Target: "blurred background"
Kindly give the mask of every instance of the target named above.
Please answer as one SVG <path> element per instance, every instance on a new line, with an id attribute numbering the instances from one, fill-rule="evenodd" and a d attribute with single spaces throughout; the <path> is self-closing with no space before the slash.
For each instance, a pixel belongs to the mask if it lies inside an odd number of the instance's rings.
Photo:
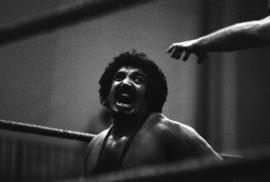
<path id="1" fill-rule="evenodd" d="M 166 52 L 167 47 L 174 42 L 188 40 L 211 32 L 219 28 L 238 22 L 262 18 L 268 14 L 268 1 L 242 0 L 158 0 L 138 6 L 101 16 L 61 29 L 5 45 L 0 47 L 0 118 L 2 119 L 84 132 L 97 133 L 108 126 L 108 116 L 99 103 L 98 81 L 106 66 L 113 58 L 122 52 L 134 49 L 144 52 L 161 67 L 167 77 L 169 92 L 167 101 L 164 107 L 164 114 L 170 118 L 194 127 L 218 152 L 230 154 L 245 155 L 249 152 L 267 148 L 270 143 L 270 58 L 269 47 L 226 53 L 212 53 L 204 64 L 198 65 L 194 54 L 188 62 L 172 60 Z M 0 129 L 0 181 L 47 181 L 53 179 L 69 178 L 80 175 L 86 143 L 74 141 L 8 131 Z M 69 0 L 56 0 L 52 1 L 32 0 L 22 1 L 18 0 L 6 1 L 1 0 L 0 5 L 0 26 L 4 26 L 24 19 L 33 18 L 47 12 L 62 8 L 75 1 Z"/>

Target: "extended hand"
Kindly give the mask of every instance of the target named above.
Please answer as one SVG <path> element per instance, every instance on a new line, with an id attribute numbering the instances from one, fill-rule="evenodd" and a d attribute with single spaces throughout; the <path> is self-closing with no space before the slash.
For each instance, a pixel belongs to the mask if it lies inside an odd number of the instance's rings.
<path id="1" fill-rule="evenodd" d="M 195 39 L 196 40 L 191 40 L 182 42 L 174 43 L 167 49 L 167 53 L 171 53 L 171 57 L 175 59 L 179 59 L 182 57 L 182 60 L 185 61 L 189 58 L 191 53 L 195 54 L 198 58 L 197 61 L 199 64 L 205 61 L 207 56 L 207 54 L 206 53 L 199 50 L 196 46 L 197 40 Z M 181 56 L 183 55 L 183 57 Z"/>

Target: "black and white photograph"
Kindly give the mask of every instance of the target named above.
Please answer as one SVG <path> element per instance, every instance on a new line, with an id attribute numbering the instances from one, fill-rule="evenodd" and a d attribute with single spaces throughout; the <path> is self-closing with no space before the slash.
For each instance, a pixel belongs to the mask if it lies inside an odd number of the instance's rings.
<path id="1" fill-rule="evenodd" d="M 270 0 L 46 0 L 0 0 L 0 182 L 176 182 L 270 182 Z"/>

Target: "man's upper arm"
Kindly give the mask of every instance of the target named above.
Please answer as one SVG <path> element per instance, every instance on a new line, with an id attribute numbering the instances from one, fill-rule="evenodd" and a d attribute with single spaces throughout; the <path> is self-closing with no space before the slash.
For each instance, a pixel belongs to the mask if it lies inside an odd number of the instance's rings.
<path id="1" fill-rule="evenodd" d="M 163 130 L 163 140 L 166 140 L 162 143 L 165 143 L 167 152 L 171 157 L 176 158 L 180 160 L 185 159 L 195 158 L 207 156 L 212 156 L 216 158 L 221 159 L 221 158 L 203 138 L 192 128 L 186 125 L 185 125 L 178 123 L 169 123 L 166 130 Z"/>
<path id="2" fill-rule="evenodd" d="M 209 145 L 207 141 L 203 138 L 193 129 L 189 130 L 193 133 L 192 136 L 189 140 L 191 144 L 193 149 L 194 149 L 194 153 L 198 155 L 198 156 L 207 157 L 205 156 L 213 157 L 218 159 L 222 159 L 220 155 Z"/>

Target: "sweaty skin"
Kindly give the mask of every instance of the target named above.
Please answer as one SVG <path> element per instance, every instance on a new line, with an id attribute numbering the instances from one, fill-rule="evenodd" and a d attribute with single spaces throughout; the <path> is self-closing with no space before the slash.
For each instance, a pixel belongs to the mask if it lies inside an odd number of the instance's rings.
<path id="1" fill-rule="evenodd" d="M 102 132 L 93 138 L 88 147 L 87 152 L 86 163 L 84 171 L 85 175 L 92 175 L 122 169 L 126 169 L 132 167 L 147 165 L 158 164 L 181 161 L 193 158 L 208 156 L 210 156 L 217 160 L 222 160 L 221 158 L 211 147 L 195 130 L 188 126 L 175 121 L 171 120 L 162 114 L 158 113 L 152 113 L 143 125 L 135 135 L 131 137 L 131 142 L 129 136 L 125 136 L 124 138 L 112 139 L 111 133 L 108 136 L 109 129 Z M 115 158 L 111 159 L 112 158 L 101 157 L 102 153 L 107 154 L 111 153 L 112 155 L 116 153 Z M 126 144 L 128 146 L 125 150 Z M 124 149 L 126 152 L 122 153 Z M 106 168 L 105 166 L 111 166 Z"/>

